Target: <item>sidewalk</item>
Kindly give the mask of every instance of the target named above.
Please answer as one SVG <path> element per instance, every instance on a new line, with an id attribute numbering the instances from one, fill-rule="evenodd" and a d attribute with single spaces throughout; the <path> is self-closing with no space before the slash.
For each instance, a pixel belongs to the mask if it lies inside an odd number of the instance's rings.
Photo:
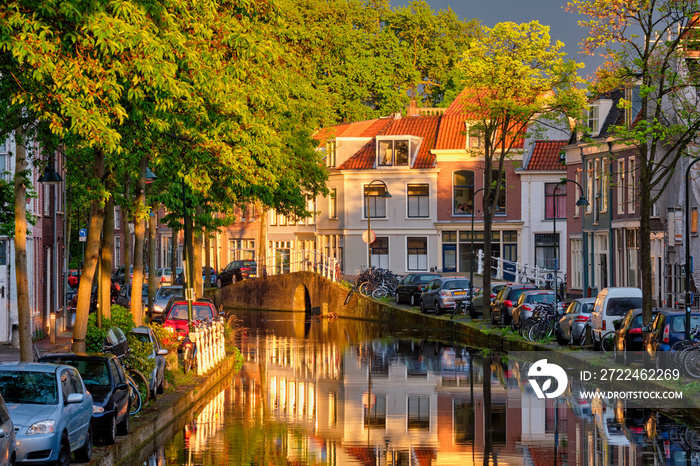
<path id="1" fill-rule="evenodd" d="M 71 351 L 72 337 L 72 330 L 61 332 L 57 335 L 55 343 L 51 343 L 50 336 L 34 341 L 33 343 L 37 348 L 40 355 L 51 352 Z M 0 362 L 6 362 L 19 361 L 19 348 L 14 348 L 8 344 L 0 345 Z"/>

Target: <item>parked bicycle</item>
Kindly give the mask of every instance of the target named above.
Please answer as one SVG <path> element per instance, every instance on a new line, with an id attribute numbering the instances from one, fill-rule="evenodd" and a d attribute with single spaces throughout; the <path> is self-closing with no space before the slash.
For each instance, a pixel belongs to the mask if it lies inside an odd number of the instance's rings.
<path id="1" fill-rule="evenodd" d="M 521 325 L 521 333 L 528 341 L 538 341 L 551 336 L 553 336 L 560 316 L 557 310 L 555 303 L 533 303 L 533 315 Z"/>

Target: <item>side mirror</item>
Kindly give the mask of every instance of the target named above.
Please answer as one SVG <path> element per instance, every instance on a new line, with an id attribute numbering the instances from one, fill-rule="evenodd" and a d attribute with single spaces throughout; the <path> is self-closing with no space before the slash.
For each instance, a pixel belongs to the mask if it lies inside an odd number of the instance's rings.
<path id="1" fill-rule="evenodd" d="M 129 388 L 127 383 L 120 383 L 115 386 L 115 390 L 128 390 L 128 388 Z"/>
<path id="2" fill-rule="evenodd" d="M 642 332 L 648 332 L 650 331 L 650 327 L 648 326 L 643 326 L 642 328 Z"/>
<path id="3" fill-rule="evenodd" d="M 84 394 L 78 393 L 72 393 L 70 394 L 69 394 L 66 400 L 66 404 L 75 404 L 82 403 L 84 400 Z"/>
<path id="4" fill-rule="evenodd" d="M 170 352 L 166 349 L 160 349 L 157 351 L 157 355 L 161 356 L 165 356 Z"/>

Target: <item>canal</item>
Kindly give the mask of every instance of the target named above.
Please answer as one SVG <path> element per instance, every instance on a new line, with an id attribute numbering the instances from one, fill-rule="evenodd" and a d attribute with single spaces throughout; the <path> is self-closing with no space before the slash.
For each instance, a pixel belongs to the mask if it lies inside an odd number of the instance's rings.
<path id="1" fill-rule="evenodd" d="M 242 371 L 217 387 L 204 407 L 186 416 L 162 438 L 154 441 L 152 452 L 144 451 L 135 463 L 151 465 L 401 465 L 409 466 L 486 464 L 545 465 L 700 465 L 700 436 L 685 413 L 666 414 L 658 411 L 577 399 L 573 388 L 557 399 L 538 400 L 503 355 L 442 341 L 439 335 L 428 331 L 399 329 L 385 324 L 345 319 L 306 320 L 298 313 L 234 311 L 245 329 L 238 336 L 245 361 Z"/>

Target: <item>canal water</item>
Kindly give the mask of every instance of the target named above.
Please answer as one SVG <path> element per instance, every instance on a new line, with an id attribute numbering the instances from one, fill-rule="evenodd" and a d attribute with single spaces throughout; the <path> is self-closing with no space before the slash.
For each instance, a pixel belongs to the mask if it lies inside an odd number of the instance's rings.
<path id="1" fill-rule="evenodd" d="M 687 413 L 668 413 L 576 399 L 573 389 L 558 399 L 541 400 L 525 389 L 517 371 L 511 370 L 502 355 L 441 340 L 435 332 L 400 329 L 372 322 L 343 319 L 305 320 L 303 314 L 237 311 L 244 328 L 239 339 L 245 362 L 242 370 L 215 390 L 202 408 L 185 417 L 137 461 L 141 465 L 403 465 L 407 466 L 492 464 L 537 465 L 700 465 L 700 436 Z"/>

